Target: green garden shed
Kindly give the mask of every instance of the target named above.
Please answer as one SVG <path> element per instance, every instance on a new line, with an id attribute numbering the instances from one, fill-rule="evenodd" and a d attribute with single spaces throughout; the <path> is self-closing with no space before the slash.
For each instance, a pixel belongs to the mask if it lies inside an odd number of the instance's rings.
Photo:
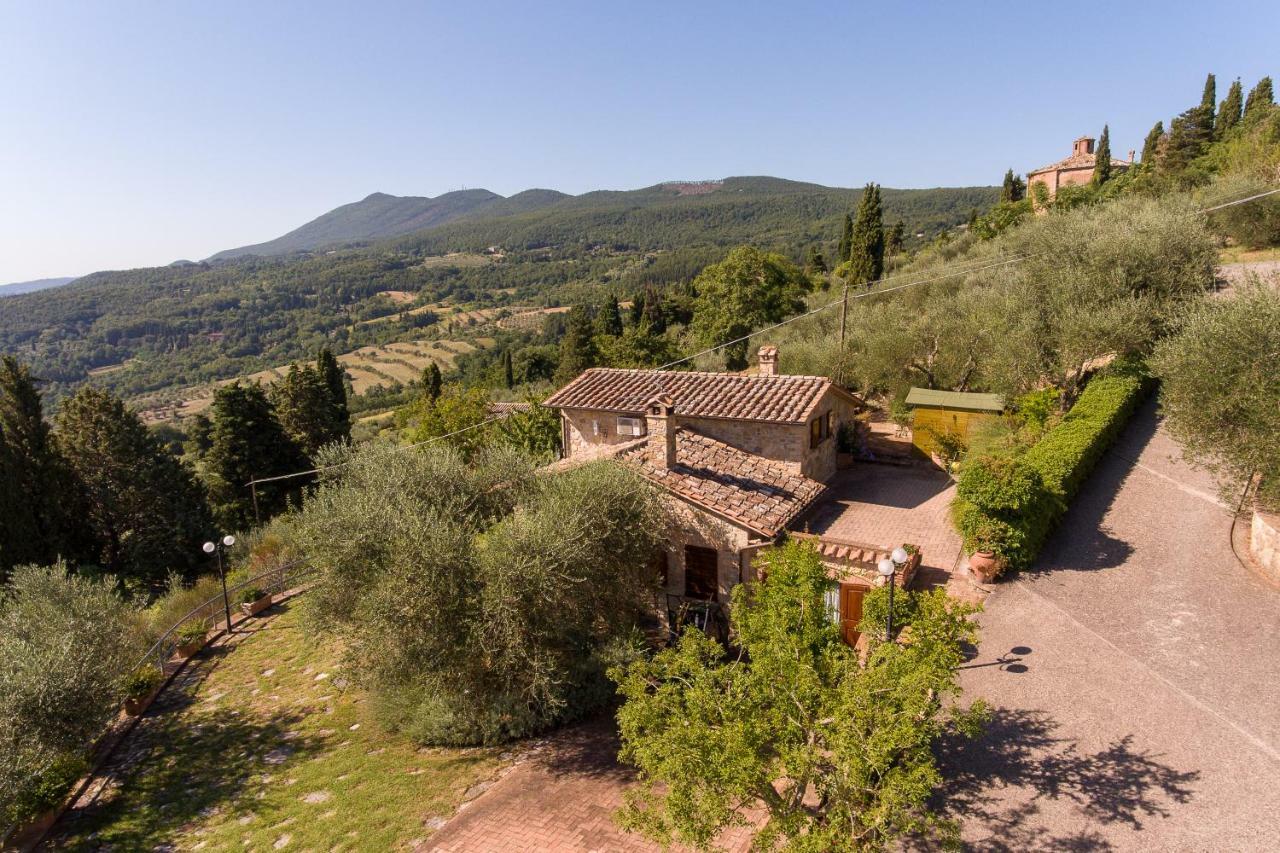
<path id="1" fill-rule="evenodd" d="M 1003 398 L 996 394 L 947 391 L 912 387 L 904 401 L 912 411 L 912 444 L 927 456 L 932 456 L 937 448 L 936 436 L 943 434 L 954 435 L 968 442 L 973 426 L 985 419 L 997 416 L 1003 412 L 1005 405 Z"/>

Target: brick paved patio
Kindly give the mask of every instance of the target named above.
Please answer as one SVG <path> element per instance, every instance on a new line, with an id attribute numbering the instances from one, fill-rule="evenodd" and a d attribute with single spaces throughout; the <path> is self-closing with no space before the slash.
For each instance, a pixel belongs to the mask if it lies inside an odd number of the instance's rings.
<path id="1" fill-rule="evenodd" d="M 607 853 L 618 851 L 658 851 L 662 848 L 619 830 L 611 815 L 623 804 L 623 792 L 635 782 L 635 772 L 617 763 L 618 743 L 611 717 L 605 716 L 555 734 L 470 802 L 463 805 L 457 815 L 417 849 L 426 853 L 470 853 L 477 851 L 589 851 Z M 717 844 L 724 851 L 745 851 L 750 849 L 746 832 L 739 830 L 722 835 Z"/>
<path id="2" fill-rule="evenodd" d="M 932 468 L 861 463 L 838 473 L 831 485 L 829 496 L 792 527 L 797 530 L 889 548 L 905 543 L 917 544 L 922 548 L 923 558 L 918 584 L 945 583 L 957 562 L 962 542 L 948 520 L 948 507 L 954 495 L 954 483 L 941 471 Z"/>

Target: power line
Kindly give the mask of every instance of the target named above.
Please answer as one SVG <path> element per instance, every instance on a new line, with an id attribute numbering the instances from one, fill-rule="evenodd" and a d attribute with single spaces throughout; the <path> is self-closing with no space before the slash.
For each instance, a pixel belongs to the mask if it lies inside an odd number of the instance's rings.
<path id="1" fill-rule="evenodd" d="M 862 299 L 986 270 L 1014 264 L 1053 253 L 1047 251 L 1020 255 L 940 275 L 907 282 L 890 287 L 883 287 L 836 299 L 803 313 L 693 354 L 644 371 L 651 373 L 660 372 L 804 319 L 851 300 Z M 438 441 L 442 441 L 501 420 L 502 416 L 494 415 L 478 423 L 415 443 L 396 447 L 393 452 L 415 449 Z M 258 485 L 322 473 L 350 465 L 350 461 L 294 473 L 254 479 L 245 484 L 249 489 Z M 1280 193 L 1280 188 L 1198 210 L 1203 214 L 1249 202 Z M 905 276 L 895 276 L 879 279 L 868 286 L 870 288 Z M 661 385 L 655 376 L 655 383 L 661 391 Z"/>

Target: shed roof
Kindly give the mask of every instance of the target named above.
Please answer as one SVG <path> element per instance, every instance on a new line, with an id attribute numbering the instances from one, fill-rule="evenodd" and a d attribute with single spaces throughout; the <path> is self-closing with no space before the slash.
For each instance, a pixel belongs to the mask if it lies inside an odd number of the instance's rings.
<path id="1" fill-rule="evenodd" d="M 949 391 L 912 387 L 905 400 L 907 405 L 982 412 L 1001 412 L 1005 406 L 1003 398 L 996 394 Z"/>

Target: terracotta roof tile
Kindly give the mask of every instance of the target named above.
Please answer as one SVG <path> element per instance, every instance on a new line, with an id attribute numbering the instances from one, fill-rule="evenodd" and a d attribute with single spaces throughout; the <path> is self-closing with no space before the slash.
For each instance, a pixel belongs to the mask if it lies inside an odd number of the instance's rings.
<path id="1" fill-rule="evenodd" d="M 670 469 L 663 468 L 657 457 L 663 450 L 657 441 L 639 442 L 619 455 L 620 460 L 636 468 L 642 475 L 673 493 L 764 536 L 774 536 L 825 492 L 826 485 L 795 472 L 790 466 L 750 454 L 684 427 L 676 430 L 676 465 Z"/>
<path id="2" fill-rule="evenodd" d="M 1088 168 L 1093 169 L 1096 163 L 1096 154 L 1073 154 L 1073 155 L 1059 161 L 1028 172 L 1028 177 L 1045 172 L 1056 171 L 1063 171 Z M 1127 168 L 1134 165 L 1130 162 L 1113 158 L 1112 162 L 1113 168 Z"/>
<path id="3" fill-rule="evenodd" d="M 647 402 L 662 392 L 675 400 L 674 414 L 678 416 L 751 420 L 787 423 L 803 423 L 812 406 L 833 385 L 826 377 L 786 375 L 756 376 L 727 373 L 666 371 L 591 368 L 547 399 L 544 404 L 549 407 L 598 410 L 630 414 L 641 414 Z"/>

